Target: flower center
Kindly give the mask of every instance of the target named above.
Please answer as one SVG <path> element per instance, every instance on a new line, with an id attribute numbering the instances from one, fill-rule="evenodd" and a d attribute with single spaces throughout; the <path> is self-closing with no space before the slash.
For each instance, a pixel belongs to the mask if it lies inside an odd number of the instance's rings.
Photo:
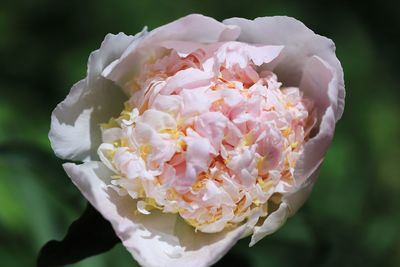
<path id="1" fill-rule="evenodd" d="M 121 194 L 127 194 L 137 201 L 136 207 L 138 212 L 148 215 L 154 208 L 170 213 L 177 213 L 191 225 L 202 232 L 218 232 L 228 226 L 240 223 L 253 216 L 266 216 L 268 212 L 267 205 L 272 195 L 288 192 L 295 185 L 294 174 L 295 165 L 316 119 L 312 103 L 295 87 L 282 87 L 275 74 L 269 71 L 261 71 L 259 60 L 254 58 L 255 50 L 258 58 L 265 58 L 270 52 L 268 48 L 256 47 L 235 42 L 229 42 L 211 46 L 201 46 L 193 52 L 183 55 L 172 49 L 166 49 L 163 57 L 147 63 L 141 71 L 130 83 L 130 98 L 120 116 L 102 125 L 103 143 L 99 148 L 99 157 L 115 173 L 110 186 Z"/>

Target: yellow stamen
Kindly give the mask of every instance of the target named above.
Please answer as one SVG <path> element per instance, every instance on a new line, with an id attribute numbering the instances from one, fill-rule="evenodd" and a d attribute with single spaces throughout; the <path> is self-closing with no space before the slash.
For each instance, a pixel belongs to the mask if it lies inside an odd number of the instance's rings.
<path id="1" fill-rule="evenodd" d="M 102 129 L 107 129 L 119 127 L 119 125 L 115 118 L 111 118 L 108 122 L 104 123 L 101 123 L 100 126 Z"/>
<path id="2" fill-rule="evenodd" d="M 264 167 L 264 165 L 265 157 L 260 157 L 262 158 L 258 158 L 256 161 L 256 163 L 257 169 L 259 174 L 263 173 Z"/>
<path id="3" fill-rule="evenodd" d="M 281 129 L 281 131 L 282 135 L 286 138 L 288 137 L 291 132 L 292 131 L 290 127 L 285 127 L 287 128 Z"/>
<path id="4" fill-rule="evenodd" d="M 248 132 L 250 133 L 244 135 L 239 145 L 237 146 L 240 148 L 246 147 L 252 144 L 254 136 L 255 135 L 251 132 Z"/>
<path id="5" fill-rule="evenodd" d="M 147 198 L 143 200 L 145 202 L 146 206 L 145 205 L 146 210 L 150 211 L 151 210 L 155 209 L 162 210 L 162 207 L 157 204 L 155 200 L 156 199 L 151 198 Z"/>
<path id="6" fill-rule="evenodd" d="M 147 157 L 150 152 L 151 154 L 152 149 L 152 145 L 150 144 L 144 144 L 142 145 L 141 145 L 139 150 L 140 152 L 140 157 L 145 160 L 147 160 Z"/>
<path id="7" fill-rule="evenodd" d="M 291 144 L 292 151 L 293 150 L 294 150 L 298 147 L 299 143 L 297 141 Z"/>

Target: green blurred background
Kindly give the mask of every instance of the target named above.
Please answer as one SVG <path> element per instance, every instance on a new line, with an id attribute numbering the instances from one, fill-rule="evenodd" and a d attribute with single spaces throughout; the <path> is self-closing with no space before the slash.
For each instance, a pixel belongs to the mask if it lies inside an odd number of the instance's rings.
<path id="1" fill-rule="evenodd" d="M 229 1 L 184 0 L 176 1 L 105 1 L 62 1 L 38 0 L 33 1 L 1 1 L 0 6 L 0 266 L 33 266 L 38 250 L 47 240 L 63 238 L 69 225 L 84 210 L 85 201 L 62 170 L 61 161 L 54 156 L 47 138 L 52 110 L 67 94 L 72 84 L 85 76 L 87 59 L 90 52 L 97 49 L 106 34 L 122 32 L 133 35 L 147 25 L 152 29 L 189 13 L 203 13 L 219 20 L 235 16 L 250 18 L 271 15 L 286 15 L 296 17 L 316 32 L 334 40 L 337 47 L 337 54 L 343 65 L 347 92 L 345 113 L 337 127 L 336 135 L 324 162 L 320 177 L 308 202 L 280 231 L 262 241 L 253 248 L 247 248 L 248 238 L 239 242 L 228 255 L 243 265 L 258 267 L 265 266 L 400 266 L 400 107 L 399 103 L 400 65 L 400 24 L 399 7 L 386 1 L 386 5 L 365 1 L 360 5 L 344 1 Z M 131 256 L 119 245 L 107 253 L 87 259 L 73 266 L 85 267 L 136 266 Z"/>

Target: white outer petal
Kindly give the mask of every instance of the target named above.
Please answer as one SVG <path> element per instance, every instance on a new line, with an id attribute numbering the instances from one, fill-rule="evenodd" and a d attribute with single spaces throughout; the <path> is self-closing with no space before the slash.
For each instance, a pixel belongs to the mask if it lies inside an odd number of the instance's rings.
<path id="1" fill-rule="evenodd" d="M 264 223 L 260 226 L 255 226 L 254 229 L 249 246 L 253 246 L 255 244 L 260 240 L 266 236 L 271 234 L 278 230 L 286 221 L 289 215 L 289 209 L 288 205 L 284 202 L 282 202 L 277 210 L 273 212 L 265 219 Z"/>
<path id="2" fill-rule="evenodd" d="M 252 246 L 262 239 L 266 236 L 271 234 L 278 230 L 286 221 L 290 216 L 293 216 L 304 203 L 308 197 L 312 190 L 314 184 L 319 174 L 319 167 L 305 183 L 294 192 L 284 196 L 280 205 L 278 209 L 274 212 L 270 214 L 261 226 L 256 226 L 254 229 L 249 246 Z"/>
<path id="3" fill-rule="evenodd" d="M 96 151 L 101 142 L 101 134 L 99 123 L 106 122 L 114 115 L 118 115 L 121 109 L 125 96 L 120 89 L 111 82 L 101 77 L 100 74 L 105 67 L 111 62 L 120 56 L 126 48 L 134 39 L 141 36 L 128 36 L 121 33 L 117 35 L 108 34 L 102 44 L 99 50 L 93 51 L 89 58 L 87 77 L 74 85 L 69 94 L 54 110 L 51 117 L 51 128 L 49 134 L 51 145 L 57 156 L 63 159 L 68 159 L 78 161 L 86 161 L 92 159 L 97 159 L 97 155 Z"/>
<path id="4" fill-rule="evenodd" d="M 204 267 L 212 265 L 222 257 L 242 236 L 246 229 L 246 224 L 232 230 L 214 234 L 206 234 L 197 232 L 175 214 L 166 214 L 154 211 L 149 215 L 135 215 L 134 211 L 136 202 L 128 196 L 120 196 L 112 189 L 106 186 L 109 182 L 111 173 L 101 162 L 88 162 L 81 165 L 67 163 L 62 166 L 75 184 L 89 201 L 106 219 L 110 221 L 115 231 L 127 249 L 143 267 L 167 267 L 171 266 L 180 267 Z"/>
<path id="5" fill-rule="evenodd" d="M 307 199 L 311 192 L 316 180 L 318 177 L 321 168 L 317 168 L 309 178 L 309 179 L 293 192 L 283 197 L 282 201 L 288 205 L 289 212 L 288 216 L 290 216 L 294 215 Z"/>
<path id="6" fill-rule="evenodd" d="M 277 210 L 270 214 L 261 226 L 254 227 L 253 233 L 249 246 L 253 246 L 259 241 L 268 235 L 272 234 L 278 230 L 286 221 L 289 217 L 294 215 L 307 199 L 311 192 L 315 182 L 319 174 L 319 167 L 310 177 L 303 185 L 294 192 L 284 196 L 282 202 Z"/>
<path id="7" fill-rule="evenodd" d="M 272 17 L 261 17 L 254 20 L 249 20 L 241 18 L 233 18 L 222 21 L 228 25 L 235 25 L 241 27 L 241 33 L 237 41 L 259 44 L 270 45 L 284 45 L 285 47 L 281 53 L 282 55 L 281 60 L 274 70 L 286 85 L 298 85 L 300 81 L 304 67 L 310 57 L 315 56 L 319 57 L 329 64 L 334 69 L 334 80 L 338 89 L 335 98 L 334 108 L 335 120 L 339 120 L 343 113 L 345 93 L 343 71 L 340 63 L 335 54 L 335 46 L 332 40 L 316 34 L 301 22 L 293 18 L 282 16 L 276 16 Z"/>
<path id="8" fill-rule="evenodd" d="M 181 18 L 175 21 L 160 27 L 153 30 L 140 42 L 133 42 L 119 59 L 115 61 L 103 71 L 102 75 L 108 79 L 112 80 L 122 87 L 129 81 L 140 68 L 142 62 L 145 62 L 151 55 L 155 53 L 154 48 L 163 46 L 163 41 L 169 40 L 178 41 L 185 41 L 203 43 L 213 43 L 221 41 L 226 41 L 235 40 L 238 36 L 240 31 L 239 27 L 226 25 L 212 18 L 197 14 L 193 14 Z"/>
<path id="9" fill-rule="evenodd" d="M 335 110 L 335 105 L 333 105 L 338 88 L 336 85 L 332 70 L 329 65 L 320 58 L 315 56 L 310 58 L 304 68 L 303 75 L 300 85 L 300 90 L 304 91 L 307 94 L 315 101 L 315 105 L 317 109 L 317 114 L 319 126 L 319 131 L 313 138 L 309 139 L 305 145 L 302 153 L 297 161 L 294 175 L 296 180 L 297 186 L 301 187 L 317 169 L 322 162 L 333 137 L 335 129 L 336 121 L 334 110 Z"/>

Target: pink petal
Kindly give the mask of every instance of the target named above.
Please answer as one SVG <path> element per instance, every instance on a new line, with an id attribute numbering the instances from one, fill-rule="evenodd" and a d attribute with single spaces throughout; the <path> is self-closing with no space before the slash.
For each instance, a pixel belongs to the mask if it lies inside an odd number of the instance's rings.
<path id="1" fill-rule="evenodd" d="M 157 95 L 154 100 L 154 101 L 150 107 L 160 111 L 168 113 L 174 116 L 176 116 L 183 108 L 183 101 L 181 96 L 177 95 Z"/>
<path id="2" fill-rule="evenodd" d="M 206 113 L 202 113 L 198 118 L 195 123 L 195 131 L 202 136 L 210 140 L 216 152 L 218 152 L 223 138 L 226 125 L 228 119 L 219 112 L 208 112 Z"/>
<path id="3" fill-rule="evenodd" d="M 188 129 L 187 133 L 187 137 L 184 139 L 187 144 L 186 159 L 186 170 L 185 185 L 189 186 L 193 184 L 196 180 L 197 176 L 200 172 L 207 171 L 211 160 L 211 155 L 216 153 L 215 151 L 207 138 L 203 138 L 196 133 L 192 130 Z"/>
<path id="4" fill-rule="evenodd" d="M 171 93 L 176 93 L 183 89 L 187 89 L 196 88 L 208 85 L 210 83 L 210 79 L 213 78 L 213 73 L 205 72 L 201 70 L 192 68 L 188 68 L 180 71 L 175 74 L 175 75 L 168 79 L 166 84 L 162 90 L 161 89 L 161 94 L 168 95 L 173 94 Z"/>
<path id="5" fill-rule="evenodd" d="M 213 96 L 212 98 L 206 91 L 209 89 L 206 87 L 204 88 L 198 88 L 194 90 L 186 90 L 188 89 L 183 90 L 180 94 L 182 96 L 184 105 L 183 114 L 187 116 L 191 116 L 201 114 L 208 111 L 211 105 L 214 100 Z"/>

